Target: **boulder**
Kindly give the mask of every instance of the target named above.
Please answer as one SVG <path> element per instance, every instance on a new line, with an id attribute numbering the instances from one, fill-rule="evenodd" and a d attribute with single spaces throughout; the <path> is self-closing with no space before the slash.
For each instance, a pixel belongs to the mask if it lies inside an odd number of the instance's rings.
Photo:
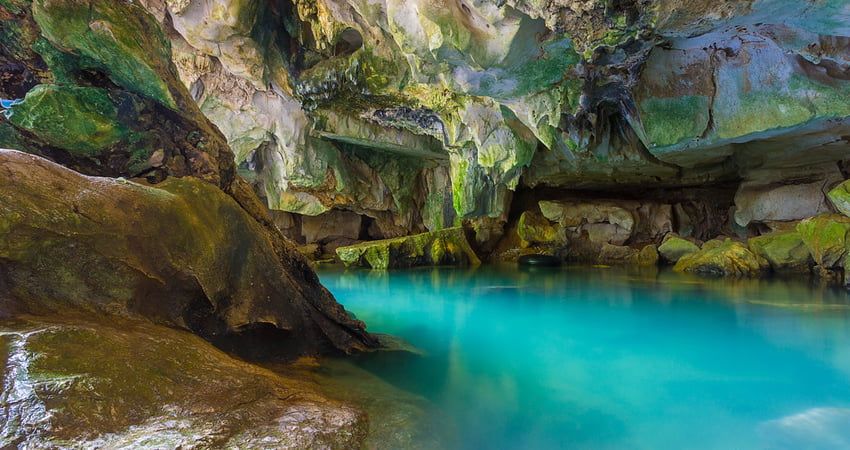
<path id="1" fill-rule="evenodd" d="M 740 226 L 746 226 L 752 222 L 761 223 L 779 221 L 794 221 L 829 212 L 824 192 L 825 188 L 832 180 L 801 184 L 764 185 L 745 183 L 741 185 L 735 197 L 736 210 L 734 215 L 736 223 Z"/>
<path id="2" fill-rule="evenodd" d="M 275 338 L 269 351 L 283 357 L 337 350 L 348 352 L 373 346 L 377 343 L 365 332 L 363 323 L 351 319 L 318 280 L 304 259 L 286 242 L 269 242 L 274 237 L 237 202 L 214 185 L 191 177 L 169 178 L 153 187 L 121 179 L 87 177 L 38 157 L 15 151 L 0 150 L 0 288 L 0 319 L 26 314 L 58 316 L 79 312 L 92 315 L 140 315 L 161 324 L 187 329 L 214 340 L 247 337 L 259 330 Z"/>
<path id="3" fill-rule="evenodd" d="M 4 399 L 0 421 L 0 447 L 9 448 L 269 448 L 293 449 L 314 448 L 360 448 L 369 428 L 365 414 L 351 407 L 319 395 L 312 384 L 283 377 L 231 357 L 191 333 L 140 321 L 117 319 L 99 322 L 88 319 L 69 321 L 31 319 L 0 323 L 0 380 L 4 380 L 0 397 Z"/>
<path id="4" fill-rule="evenodd" d="M 768 261 L 749 250 L 744 244 L 728 238 L 724 240 L 717 239 L 705 243 L 700 251 L 690 254 L 681 257 L 674 267 L 676 272 L 686 272 L 710 276 L 743 277 L 752 277 L 760 275 L 769 267 Z"/>
<path id="5" fill-rule="evenodd" d="M 480 261 L 468 242 L 463 227 L 456 227 L 438 231 L 398 238 L 367 242 L 351 246 L 337 248 L 336 253 L 346 266 L 354 266 L 369 267 L 373 269 L 403 268 L 421 266 L 454 265 L 479 265 Z"/>
<path id="6" fill-rule="evenodd" d="M 517 233 L 521 240 L 533 244 L 549 244 L 559 241 L 559 236 L 558 229 L 537 211 L 526 211 L 520 216 L 517 226 Z"/>
<path id="7" fill-rule="evenodd" d="M 355 240 L 360 237 L 362 220 L 361 215 L 352 212 L 335 210 L 316 216 L 302 216 L 301 232 L 305 242 L 312 243 L 323 242 L 340 238 Z"/>
<path id="8" fill-rule="evenodd" d="M 539 205 L 543 216 L 550 221 L 557 222 L 573 236 L 580 236 L 586 232 L 591 242 L 599 244 L 607 243 L 614 245 L 623 245 L 631 236 L 636 221 L 631 211 L 610 202 L 587 203 L 568 201 L 540 201 Z"/>
<path id="9" fill-rule="evenodd" d="M 846 216 L 850 217 L 850 180 L 847 180 L 830 190 L 827 196 L 836 211 Z"/>
<path id="10" fill-rule="evenodd" d="M 823 269 L 830 269 L 843 267 L 848 250 L 848 243 L 850 243 L 850 217 L 834 214 L 825 214 L 801 221 L 797 226 L 797 230 L 813 258 L 816 265 Z"/>
<path id="11" fill-rule="evenodd" d="M 799 232 L 795 231 L 778 231 L 749 239 L 748 244 L 749 248 L 754 254 L 767 260 L 774 271 L 808 272 L 814 263 L 811 255 Z"/>
<path id="12" fill-rule="evenodd" d="M 658 248 L 658 251 L 666 262 L 675 264 L 677 262 L 684 256 L 698 252 L 701 248 L 694 243 L 686 239 L 680 237 L 674 234 L 668 234 L 664 239 L 662 243 Z"/>
<path id="13" fill-rule="evenodd" d="M 620 246 L 605 243 L 600 247 L 599 252 L 593 262 L 599 264 L 627 266 L 631 266 L 648 267 L 657 265 L 659 258 L 657 247 L 651 244 L 639 249 L 627 246 Z"/>

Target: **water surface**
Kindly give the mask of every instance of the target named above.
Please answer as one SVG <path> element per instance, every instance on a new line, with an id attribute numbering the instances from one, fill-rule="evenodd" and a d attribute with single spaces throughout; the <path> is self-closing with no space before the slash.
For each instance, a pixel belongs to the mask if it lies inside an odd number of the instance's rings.
<path id="1" fill-rule="evenodd" d="M 386 272 L 323 270 L 319 276 L 341 303 L 369 325 L 369 331 L 397 335 L 422 351 L 421 355 L 399 352 L 363 356 L 351 362 L 327 362 L 325 374 L 343 384 L 337 390 L 366 403 L 377 429 L 416 425 L 419 432 L 407 432 L 408 441 L 377 438 L 370 442 L 376 447 L 413 446 L 476 449 L 547 449 L 551 448 L 622 449 L 850 448 L 850 299 L 844 290 L 813 286 L 805 282 L 704 280 L 670 273 L 631 274 L 613 269 L 568 268 L 526 271 L 511 268 L 433 269 Z M 377 383 L 392 387 L 379 399 L 366 387 Z"/>

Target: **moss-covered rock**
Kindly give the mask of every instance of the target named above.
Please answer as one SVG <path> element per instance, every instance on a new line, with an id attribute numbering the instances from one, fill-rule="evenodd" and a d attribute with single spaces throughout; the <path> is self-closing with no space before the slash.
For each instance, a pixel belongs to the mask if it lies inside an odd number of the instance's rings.
<path id="1" fill-rule="evenodd" d="M 813 264 L 812 257 L 800 234 L 796 231 L 772 232 L 771 233 L 749 239 L 748 244 L 750 250 L 755 254 L 767 260 L 774 271 L 808 272 Z"/>
<path id="2" fill-rule="evenodd" d="M 517 232 L 520 239 L 531 244 L 550 244 L 559 241 L 559 233 L 557 227 L 536 211 L 526 211 L 520 216 L 517 226 Z"/>
<path id="3" fill-rule="evenodd" d="M 93 156 L 125 139 L 129 130 L 118 121 L 117 109 L 110 98 L 107 90 L 89 87 L 46 85 L 39 85 L 29 92 L 22 103 L 13 107 L 10 120 L 12 124 L 29 132 L 49 145 L 63 149 L 76 156 Z"/>
<path id="4" fill-rule="evenodd" d="M 850 180 L 847 180 L 830 190 L 827 196 L 834 208 L 843 215 L 850 217 Z"/>
<path id="5" fill-rule="evenodd" d="M 159 26 L 145 10 L 133 3 L 104 0 L 91 0 L 83 2 L 75 0 L 35 0 L 32 4 L 32 13 L 44 36 L 57 48 L 76 56 L 79 67 L 102 70 L 118 85 L 130 91 L 158 101 L 169 108 L 176 109 L 177 104 L 169 86 L 169 81 L 178 82 L 171 60 L 170 45 Z"/>
<path id="6" fill-rule="evenodd" d="M 337 248 L 336 253 L 346 266 L 358 266 L 379 269 L 402 268 L 420 266 L 455 265 L 479 265 L 480 261 L 476 254 L 469 244 L 462 227 L 455 227 L 428 233 L 391 239 L 367 242 L 351 246 Z"/>
<path id="7" fill-rule="evenodd" d="M 664 239 L 661 245 L 658 247 L 658 251 L 666 262 L 675 264 L 677 262 L 684 256 L 698 252 L 701 247 L 690 241 L 673 234 L 668 234 Z"/>
<path id="8" fill-rule="evenodd" d="M 814 260 L 815 264 L 824 269 L 830 269 L 844 266 L 845 258 L 848 253 L 848 243 L 850 243 L 850 217 L 833 214 L 825 214 L 801 221 L 797 226 L 797 230 Z"/>
<path id="9" fill-rule="evenodd" d="M 609 265 L 624 266 L 649 267 L 657 266 L 659 259 L 658 251 L 656 246 L 651 244 L 645 246 L 640 249 L 628 246 L 615 245 L 604 243 L 590 255 L 586 254 L 582 255 L 571 255 L 570 259 L 578 262 Z"/>
<path id="10" fill-rule="evenodd" d="M 0 322 L 0 358 L 3 399 L 13 399 L 4 405 L 0 446 L 35 448 L 233 448 L 360 448 L 368 427 L 365 414 L 346 405 L 324 398 L 308 383 L 286 378 L 232 358 L 196 336 L 184 331 L 123 319 L 54 321 Z"/>
<path id="11" fill-rule="evenodd" d="M 676 272 L 686 272 L 710 276 L 747 277 L 753 277 L 763 274 L 769 267 L 768 261 L 749 250 L 744 244 L 727 238 L 723 240 L 717 239 L 705 243 L 700 251 L 690 254 L 681 257 L 674 267 Z"/>
<path id="12" fill-rule="evenodd" d="M 235 337 L 259 327 L 278 334 L 272 352 L 286 357 L 338 349 L 350 351 L 375 345 L 362 323 L 350 319 L 344 310 L 320 284 L 305 262 L 292 247 L 279 246 L 260 222 L 246 212 L 252 205 L 238 203 L 214 185 L 189 177 L 168 179 L 154 187 L 118 179 L 86 177 L 38 157 L 15 151 L 0 150 L 0 275 L 3 284 L 1 318 L 25 314 L 62 315 L 79 310 L 93 315 L 111 314 L 141 315 L 162 324 L 189 329 L 211 339 Z"/>

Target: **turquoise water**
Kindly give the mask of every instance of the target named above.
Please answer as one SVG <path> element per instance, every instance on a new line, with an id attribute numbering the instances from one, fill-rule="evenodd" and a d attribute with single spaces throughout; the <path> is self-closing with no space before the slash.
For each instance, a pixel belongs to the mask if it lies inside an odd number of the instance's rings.
<path id="1" fill-rule="evenodd" d="M 397 335 L 422 351 L 421 355 L 397 352 L 363 356 L 355 364 L 407 395 L 424 399 L 427 434 L 445 448 L 484 449 L 538 449 L 561 448 L 594 449 L 813 449 L 850 448 L 850 299 L 845 291 L 812 286 L 802 282 L 702 280 L 669 273 L 630 274 L 610 269 L 555 269 L 528 271 L 488 268 L 476 270 L 434 269 L 382 273 L 363 271 L 322 271 L 319 276 L 341 303 L 369 325 L 370 331 Z"/>

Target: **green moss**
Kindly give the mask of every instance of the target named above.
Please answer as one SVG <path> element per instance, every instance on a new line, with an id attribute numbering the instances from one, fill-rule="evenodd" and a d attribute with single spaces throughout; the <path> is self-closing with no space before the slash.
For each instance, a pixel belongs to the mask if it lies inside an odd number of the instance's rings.
<path id="1" fill-rule="evenodd" d="M 828 198 L 837 211 L 850 218 L 850 179 L 840 184 L 828 192 Z"/>
<path id="2" fill-rule="evenodd" d="M 520 239 L 533 244 L 537 243 L 544 244 L 549 244 L 558 240 L 558 229 L 550 223 L 545 217 L 535 211 L 527 211 L 522 213 L 517 224 L 517 233 Z"/>
<path id="3" fill-rule="evenodd" d="M 699 137 L 708 126 L 709 118 L 709 107 L 710 101 L 708 97 L 689 95 L 680 97 L 664 98 L 651 98 L 640 102 L 641 119 L 650 142 L 654 146 L 662 147 L 676 144 L 688 139 Z"/>
<path id="4" fill-rule="evenodd" d="M 669 234 L 658 248 L 658 251 L 664 258 L 667 262 L 674 263 L 678 262 L 683 257 L 698 252 L 701 248 L 692 242 L 677 236 Z"/>
<path id="5" fill-rule="evenodd" d="M 850 104 L 846 100 L 850 94 L 850 83 L 843 83 L 831 86 L 818 83 L 804 76 L 795 74 L 791 76 L 787 83 L 777 87 L 773 90 L 761 90 L 741 95 L 732 114 L 715 114 L 717 136 L 721 138 L 732 138 L 763 131 L 800 125 L 817 118 L 843 117 L 850 116 Z"/>
<path id="6" fill-rule="evenodd" d="M 469 201 L 466 197 L 465 189 L 466 185 L 465 181 L 468 173 L 469 163 L 465 159 L 452 157 L 451 172 L 451 178 L 453 202 L 454 208 L 458 215 L 459 216 L 464 216 L 466 212 Z"/>
<path id="7" fill-rule="evenodd" d="M 519 81 L 517 87 L 512 95 L 521 96 L 540 91 L 564 80 L 569 69 L 577 64 L 582 59 L 574 50 L 568 39 L 547 43 L 543 48 L 544 54 L 540 57 L 527 62 L 509 70 L 509 75 Z"/>
<path id="8" fill-rule="evenodd" d="M 130 91 L 155 100 L 175 110 L 176 103 L 165 80 L 171 79 L 176 81 L 171 64 L 169 43 L 152 17 L 142 8 L 132 3 L 107 0 L 92 0 L 84 3 L 74 0 L 35 0 L 32 7 L 33 17 L 41 28 L 43 36 L 55 46 L 77 57 L 79 67 L 102 70 L 117 84 Z"/>
<path id="9" fill-rule="evenodd" d="M 774 271 L 808 271 L 812 263 L 812 258 L 800 234 L 796 231 L 787 231 L 785 232 L 775 232 L 752 238 L 748 242 L 749 249 L 757 255 L 766 259 Z"/>
<path id="10" fill-rule="evenodd" d="M 46 39 L 40 38 L 33 45 L 33 50 L 39 54 L 47 65 L 52 73 L 57 84 L 74 84 L 74 75 L 79 69 L 76 58 L 69 54 L 59 51 Z"/>
<path id="11" fill-rule="evenodd" d="M 457 227 L 416 235 L 392 239 L 367 242 L 351 246 L 341 247 L 336 250 L 338 256 L 346 266 L 362 266 L 380 270 L 420 266 L 449 265 L 479 265 L 480 261 L 466 239 L 463 228 Z"/>
<path id="12" fill-rule="evenodd" d="M 700 251 L 681 257 L 674 267 L 675 271 L 692 273 L 711 276 L 746 277 L 759 276 L 769 266 L 768 262 L 751 251 L 742 243 L 727 239 L 725 240 L 716 240 L 707 242 Z"/>
<path id="13" fill-rule="evenodd" d="M 79 156 L 93 156 L 119 142 L 127 136 L 128 130 L 117 121 L 117 109 L 109 97 L 108 92 L 102 89 L 83 87 L 46 85 L 39 85 L 28 93 L 23 103 L 14 107 L 11 119 L 12 124 L 35 135 L 49 145 L 61 148 Z"/>
<path id="14" fill-rule="evenodd" d="M 827 214 L 803 220 L 797 225 L 797 230 L 817 265 L 827 269 L 841 267 L 848 252 L 848 242 L 850 242 L 850 218 L 841 215 Z"/>

